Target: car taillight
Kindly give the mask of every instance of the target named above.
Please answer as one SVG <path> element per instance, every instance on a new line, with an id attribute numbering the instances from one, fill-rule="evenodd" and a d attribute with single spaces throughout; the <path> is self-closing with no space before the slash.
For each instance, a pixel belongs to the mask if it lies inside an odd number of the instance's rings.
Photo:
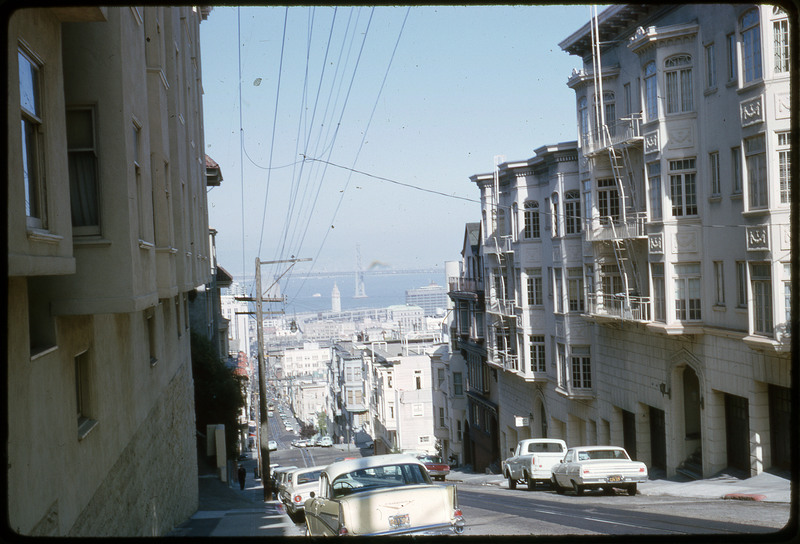
<path id="1" fill-rule="evenodd" d="M 462 514 L 462 510 L 458 509 L 455 509 L 454 512 L 454 516 L 456 517 L 460 517 L 464 514 Z"/>
<path id="2" fill-rule="evenodd" d="M 640 474 L 641 473 L 645 472 L 645 468 L 643 467 L 642 466 L 639 470 Z"/>
<path id="3" fill-rule="evenodd" d="M 294 502 L 298 503 L 301 502 L 302 498 L 300 495 L 296 495 L 295 497 L 294 495 Z"/>
<path id="4" fill-rule="evenodd" d="M 589 474 L 590 470 L 588 468 L 584 468 L 583 470 L 583 474 Z"/>
<path id="5" fill-rule="evenodd" d="M 341 528 L 340 526 L 339 533 L 338 531 L 339 536 L 345 536 L 349 534 L 349 532 L 346 526 L 342 526 Z"/>

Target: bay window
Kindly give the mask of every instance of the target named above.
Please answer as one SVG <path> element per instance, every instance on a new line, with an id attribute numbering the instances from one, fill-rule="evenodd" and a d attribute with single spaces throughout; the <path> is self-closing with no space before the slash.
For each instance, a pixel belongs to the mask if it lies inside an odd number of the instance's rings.
<path id="1" fill-rule="evenodd" d="M 749 208 L 754 209 L 767 207 L 768 203 L 767 171 L 766 164 L 766 160 L 765 137 L 763 133 L 759 135 L 745 139 L 745 160 L 748 188 L 748 196 Z"/>
<path id="2" fill-rule="evenodd" d="M 666 59 L 665 64 L 666 99 L 667 113 L 680 113 L 693 111 L 692 58 L 688 55 L 677 55 Z"/>
<path id="3" fill-rule="evenodd" d="M 675 319 L 679 321 L 696 321 L 701 319 L 701 275 L 699 263 L 688 263 L 684 264 L 677 264 L 673 267 L 675 272 L 674 285 L 675 311 Z"/>
<path id="4" fill-rule="evenodd" d="M 672 209 L 672 216 L 675 217 L 697 215 L 698 211 L 697 204 L 696 181 L 696 162 L 694 158 L 670 161 L 670 194 Z"/>
<path id="5" fill-rule="evenodd" d="M 740 30 L 742 41 L 743 82 L 746 83 L 762 78 L 761 42 L 758 9 L 754 8 L 743 15 L 740 20 Z"/>

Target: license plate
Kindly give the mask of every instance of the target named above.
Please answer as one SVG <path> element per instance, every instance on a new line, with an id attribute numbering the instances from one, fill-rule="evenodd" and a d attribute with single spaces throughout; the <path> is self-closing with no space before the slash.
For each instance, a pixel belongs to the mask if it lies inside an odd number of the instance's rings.
<path id="1" fill-rule="evenodd" d="M 607 482 L 611 483 L 614 482 L 622 482 L 624 478 L 620 475 L 612 475 L 607 478 Z"/>
<path id="2" fill-rule="evenodd" d="M 390 529 L 401 529 L 410 527 L 410 519 L 409 514 L 401 514 L 397 515 L 391 516 L 390 515 L 389 520 Z"/>

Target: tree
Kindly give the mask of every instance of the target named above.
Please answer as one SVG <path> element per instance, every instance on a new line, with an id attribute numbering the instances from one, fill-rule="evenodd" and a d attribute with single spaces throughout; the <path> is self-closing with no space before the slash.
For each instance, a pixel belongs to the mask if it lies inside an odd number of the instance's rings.
<path id="1" fill-rule="evenodd" d="M 317 431 L 313 424 L 304 422 L 300 422 L 300 431 L 299 433 L 301 438 L 309 438 L 314 436 L 317 432 Z"/>
<path id="2" fill-rule="evenodd" d="M 226 455 L 230 460 L 236 457 L 239 434 L 239 414 L 245 403 L 239 380 L 236 376 L 233 369 L 228 367 L 216 354 L 212 344 L 206 337 L 191 332 L 192 371 L 194 380 L 196 427 L 201 432 L 206 432 L 206 426 L 210 424 L 225 424 Z"/>
<path id="3" fill-rule="evenodd" d="M 327 435 L 327 416 L 325 412 L 317 412 L 317 424 L 319 431 L 322 435 Z"/>

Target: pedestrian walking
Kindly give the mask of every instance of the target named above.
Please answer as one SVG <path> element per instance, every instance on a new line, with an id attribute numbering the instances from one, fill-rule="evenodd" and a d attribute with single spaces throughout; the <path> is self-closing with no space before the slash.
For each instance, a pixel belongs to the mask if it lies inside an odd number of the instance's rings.
<path id="1" fill-rule="evenodd" d="M 238 470 L 238 480 L 240 485 L 240 489 L 244 491 L 246 475 L 246 471 L 245 467 L 241 466 L 240 466 Z"/>

